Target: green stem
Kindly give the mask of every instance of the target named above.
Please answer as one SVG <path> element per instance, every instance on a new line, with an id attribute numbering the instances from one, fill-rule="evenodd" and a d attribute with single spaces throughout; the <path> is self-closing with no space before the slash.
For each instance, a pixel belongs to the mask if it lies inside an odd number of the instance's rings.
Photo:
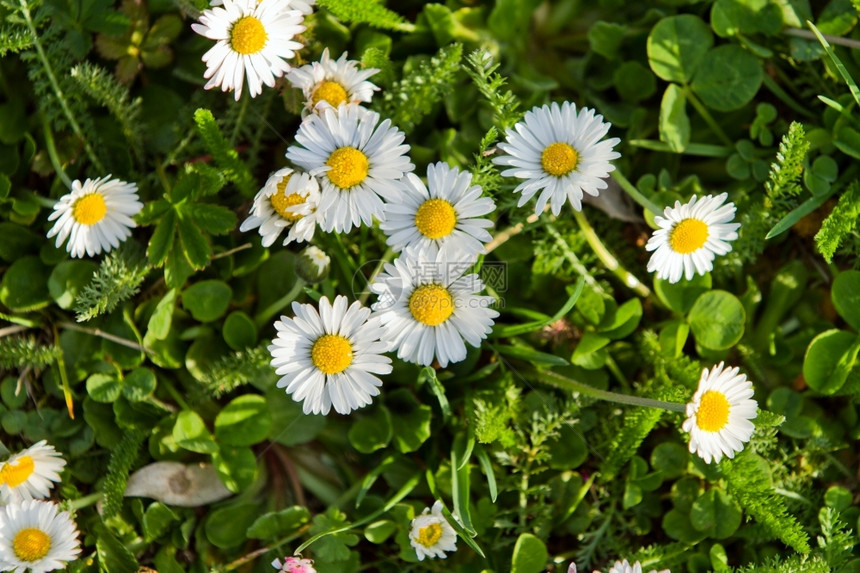
<path id="1" fill-rule="evenodd" d="M 42 123 L 46 149 L 51 163 L 57 175 L 63 182 L 66 188 L 71 188 L 72 182 L 64 170 L 56 149 L 53 133 L 44 113 L 40 113 Z"/>
<path id="2" fill-rule="evenodd" d="M 263 547 L 233 561 L 225 566 L 225 571 L 232 571 L 250 562 L 283 545 L 301 537 L 310 529 L 311 525 L 307 524 L 290 535 L 279 540 L 268 546 Z"/>
<path id="3" fill-rule="evenodd" d="M 156 158 L 155 161 L 155 167 L 159 180 L 163 187 L 166 194 L 170 195 L 172 188 L 169 179 L 165 170 L 164 165 L 160 159 Z"/>
<path id="4" fill-rule="evenodd" d="M 170 395 L 183 410 L 192 410 L 184 398 L 178 391 L 170 380 L 166 378 L 159 378 L 159 386 L 165 388 Z"/>
<path id="5" fill-rule="evenodd" d="M 587 283 L 602 292 L 602 288 L 596 280 L 574 252 L 570 248 L 566 241 L 551 223 L 547 223 L 545 227 L 548 233 L 555 239 L 563 254 L 568 261 L 577 273 L 584 278 Z"/>
<path id="6" fill-rule="evenodd" d="M 61 322 L 59 325 L 60 327 L 81 332 L 106 339 L 117 344 L 143 352 L 150 355 L 155 352 L 135 342 L 109 333 L 97 328 L 91 328 L 83 327 L 71 322 Z"/>
<path id="7" fill-rule="evenodd" d="M 235 147 L 240 131 L 242 124 L 247 113 L 250 98 L 246 97 L 242 97 L 240 105 L 239 114 L 231 134 L 229 142 L 231 147 Z"/>
<path id="8" fill-rule="evenodd" d="M 642 194 L 618 169 L 611 172 L 611 175 L 622 188 L 635 202 L 655 215 L 661 215 L 664 211 Z"/>
<path id="9" fill-rule="evenodd" d="M 69 510 L 70 509 L 75 511 L 94 505 L 103 498 L 103 492 L 96 492 L 83 497 L 68 501 Z"/>
<path id="10" fill-rule="evenodd" d="M 713 132 L 722 142 L 730 147 L 734 147 L 734 142 L 730 139 L 703 104 L 699 100 L 688 86 L 684 86 L 683 88 L 685 95 L 697 112 L 705 121 Z"/>
<path id="11" fill-rule="evenodd" d="M 536 379 L 549 384 L 598 399 L 617 403 L 661 409 L 680 413 L 684 413 L 686 409 L 686 404 L 663 401 L 607 391 L 595 388 L 552 371 L 541 371 Z"/>
<path id="12" fill-rule="evenodd" d="M 370 294 L 370 285 L 372 285 L 376 278 L 382 271 L 385 263 L 390 262 L 394 257 L 394 251 L 390 247 L 383 255 L 367 280 L 367 288 L 362 293 L 358 300 L 363 306 Z"/>
<path id="13" fill-rule="evenodd" d="M 639 296 L 643 298 L 648 298 L 651 294 L 650 289 L 640 282 L 638 278 L 623 267 L 609 250 L 604 245 L 581 211 L 574 210 L 574 217 L 579 225 L 581 231 L 594 252 L 608 270 L 614 274 L 623 284 L 632 290 Z"/>
<path id="14" fill-rule="evenodd" d="M 763 76 L 763 83 L 773 94 L 794 111 L 806 117 L 816 117 L 809 110 L 805 108 L 799 103 L 772 78 L 766 73 Z"/>
<path id="15" fill-rule="evenodd" d="M 295 283 L 290 291 L 285 295 L 255 315 L 255 323 L 258 329 L 267 323 L 279 312 L 294 300 L 301 292 L 305 285 L 304 281 L 297 277 Z"/>
<path id="16" fill-rule="evenodd" d="M 33 21 L 28 5 L 27 0 L 19 0 L 21 11 L 31 32 L 35 48 L 57 99 L 68 121 L 74 132 L 82 141 L 86 152 L 90 161 L 97 170 L 105 175 L 105 169 L 101 162 L 96 155 L 92 147 L 87 139 L 84 135 L 82 130 L 70 108 L 63 92 L 60 87 L 44 49 L 39 39 L 40 35 Z"/>

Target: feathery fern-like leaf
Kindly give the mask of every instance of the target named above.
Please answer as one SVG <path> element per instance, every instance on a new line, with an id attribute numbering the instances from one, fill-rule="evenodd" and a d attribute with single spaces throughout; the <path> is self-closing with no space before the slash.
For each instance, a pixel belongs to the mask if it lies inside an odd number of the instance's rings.
<path id="1" fill-rule="evenodd" d="M 118 304 L 128 299 L 138 292 L 141 284 L 151 269 L 144 257 L 139 246 L 132 242 L 128 241 L 117 250 L 109 254 L 104 260 L 88 285 L 81 290 L 75 301 L 76 320 L 80 322 L 87 321 L 99 315 L 113 311 Z"/>
<path id="2" fill-rule="evenodd" d="M 0 339 L 0 367 L 7 369 L 32 367 L 39 368 L 47 366 L 56 359 L 60 351 L 58 347 L 40 345 L 33 336 L 9 336 Z"/>
<path id="3" fill-rule="evenodd" d="M 102 485 L 104 497 L 103 510 L 103 518 L 107 519 L 115 515 L 120 511 L 125 490 L 130 471 L 137 457 L 138 451 L 147 436 L 146 432 L 138 429 L 125 432 L 122 438 L 112 451 L 105 478 Z"/>
<path id="4" fill-rule="evenodd" d="M 33 35 L 31 31 L 25 27 L 21 26 L 16 26 L 4 25 L 0 27 L 0 57 L 4 57 L 8 53 L 17 53 L 29 48 L 33 45 Z"/>
<path id="5" fill-rule="evenodd" d="M 350 23 L 365 23 L 373 27 L 403 32 L 411 32 L 415 30 L 415 26 L 407 21 L 400 15 L 388 9 L 376 0 L 365 0 L 359 3 L 352 0 L 319 0 L 318 4 L 329 11 L 340 20 Z"/>
<path id="6" fill-rule="evenodd" d="M 256 186 L 252 175 L 249 169 L 240 159 L 236 150 L 231 147 L 215 120 L 211 110 L 200 108 L 195 111 L 194 116 L 198 131 L 205 146 L 213 158 L 217 166 L 221 169 L 228 180 L 235 184 L 243 195 L 250 197 L 256 193 Z"/>
<path id="7" fill-rule="evenodd" d="M 788 131 L 782 138 L 776 157 L 776 161 L 772 164 L 768 180 L 765 184 L 767 195 L 765 205 L 768 209 L 775 207 L 779 209 L 781 213 L 786 212 L 794 206 L 794 200 L 803 192 L 799 182 L 803 171 L 803 163 L 809 148 L 809 143 L 806 139 L 804 127 L 799 122 L 791 122 Z M 778 218 L 781 214 L 774 214 Z"/>
<path id="8" fill-rule="evenodd" d="M 845 238 L 853 232 L 857 225 L 857 221 L 860 216 L 860 182 L 854 181 L 840 197 L 838 202 L 828 217 L 823 222 L 820 230 L 815 236 L 816 249 L 825 259 L 830 264 L 836 251 Z"/>
<path id="9" fill-rule="evenodd" d="M 203 374 L 201 383 L 190 399 L 193 404 L 209 398 L 217 398 L 226 394 L 241 386 L 248 384 L 254 380 L 264 380 L 269 377 L 274 382 L 277 378 L 270 365 L 271 356 L 267 348 L 268 342 L 254 347 L 242 350 L 221 358 L 209 367 Z"/>

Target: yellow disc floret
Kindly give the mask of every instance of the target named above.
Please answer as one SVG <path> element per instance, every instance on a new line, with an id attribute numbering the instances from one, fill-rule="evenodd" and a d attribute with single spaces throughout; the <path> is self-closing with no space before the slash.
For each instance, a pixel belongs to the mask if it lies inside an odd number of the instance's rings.
<path id="1" fill-rule="evenodd" d="M 335 108 L 342 103 L 347 102 L 347 92 L 342 85 L 336 82 L 326 80 L 321 83 L 314 91 L 311 98 L 312 103 L 314 106 L 321 101 L 325 101 Z"/>
<path id="2" fill-rule="evenodd" d="M 447 236 L 454 230 L 457 220 L 456 213 L 451 203 L 443 199 L 434 198 L 426 201 L 417 209 L 415 217 L 415 224 L 419 232 L 430 239 L 438 239 Z"/>
<path id="3" fill-rule="evenodd" d="M 317 339 L 314 343 L 311 352 L 311 358 L 312 362 L 319 370 L 328 375 L 340 373 L 346 369 L 353 361 L 353 351 L 352 346 L 348 340 L 344 337 L 339 335 L 325 334 Z"/>
<path id="4" fill-rule="evenodd" d="M 452 315 L 454 308 L 453 298 L 447 289 L 440 285 L 430 284 L 417 287 L 409 298 L 409 309 L 415 320 L 429 326 L 437 326 L 443 323 Z"/>
<path id="5" fill-rule="evenodd" d="M 5 463 L 0 469 L 0 485 L 7 485 L 11 488 L 17 487 L 23 483 L 33 474 L 35 467 L 33 459 L 29 456 L 22 456 L 14 461 Z"/>
<path id="6" fill-rule="evenodd" d="M 46 556 L 51 547 L 51 537 L 43 531 L 37 528 L 25 528 L 18 531 L 13 540 L 12 544 L 15 555 L 21 560 L 27 562 L 35 562 Z"/>
<path id="7" fill-rule="evenodd" d="M 72 215 L 77 223 L 85 225 L 93 225 L 102 220 L 105 216 L 108 208 L 102 195 L 98 193 L 90 193 L 76 200 L 72 209 Z"/>
<path id="8" fill-rule="evenodd" d="M 566 143 L 559 142 L 555 142 L 546 147 L 541 155 L 541 165 L 546 172 L 552 175 L 560 177 L 575 169 L 578 162 L 578 154 L 572 146 Z"/>
<path id="9" fill-rule="evenodd" d="M 325 164 L 331 168 L 327 173 L 329 179 L 333 184 L 342 189 L 348 189 L 359 184 L 368 176 L 369 164 L 367 156 L 359 150 L 353 147 L 342 147 L 334 151 L 329 157 Z"/>
<path id="10" fill-rule="evenodd" d="M 425 547 L 429 548 L 435 546 L 441 538 L 442 534 L 442 527 L 440 523 L 432 523 L 419 529 L 416 541 Z"/>
<path id="11" fill-rule="evenodd" d="M 291 222 L 295 222 L 302 218 L 304 215 L 293 213 L 289 209 L 305 202 L 305 198 L 301 194 L 297 193 L 286 194 L 285 189 L 291 176 L 291 174 L 282 178 L 277 185 L 277 191 L 271 195 L 269 199 L 273 209 L 282 217 Z"/>
<path id="12" fill-rule="evenodd" d="M 268 35 L 261 21 L 253 16 L 245 16 L 237 21 L 234 25 L 230 33 L 231 37 L 231 44 L 234 51 L 243 55 L 248 55 L 258 53 L 267 43 Z"/>
<path id="13" fill-rule="evenodd" d="M 671 248 L 677 253 L 682 254 L 689 254 L 701 248 L 706 242 L 709 236 L 709 229 L 707 224 L 700 220 L 691 218 L 687 218 L 676 224 L 670 233 L 669 240 Z"/>
<path id="14" fill-rule="evenodd" d="M 711 432 L 717 432 L 723 429 L 727 424 L 731 407 L 729 402 L 725 395 L 721 392 L 709 390 L 702 395 L 698 409 L 696 413 L 696 423 L 700 430 Z"/>

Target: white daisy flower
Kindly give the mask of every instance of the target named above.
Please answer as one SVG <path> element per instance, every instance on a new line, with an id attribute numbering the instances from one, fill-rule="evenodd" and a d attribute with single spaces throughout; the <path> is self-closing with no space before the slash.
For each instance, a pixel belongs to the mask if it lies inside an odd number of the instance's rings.
<path id="1" fill-rule="evenodd" d="M 305 173 L 297 172 L 290 168 L 283 168 L 272 174 L 255 197 L 249 217 L 241 224 L 240 231 L 245 232 L 259 227 L 259 234 L 263 237 L 262 244 L 265 248 L 271 246 L 283 229 L 289 229 L 283 245 L 293 242 L 306 242 L 312 240 L 316 226 L 315 212 L 319 199 L 319 184 L 315 178 Z"/>
<path id="2" fill-rule="evenodd" d="M 309 559 L 298 558 L 294 557 L 286 557 L 282 563 L 279 559 L 275 559 L 271 564 L 274 568 L 278 569 L 278 573 L 316 573 L 316 570 L 313 566 L 313 561 Z"/>
<path id="3" fill-rule="evenodd" d="M 388 350 L 388 344 L 379 340 L 383 332 L 376 318 L 370 318 L 371 310 L 355 302 L 347 308 L 347 297 L 338 295 L 332 305 L 325 296 L 319 300 L 319 312 L 310 304 L 292 303 L 294 318 L 283 317 L 274 324 L 279 334 L 268 348 L 272 356 L 271 364 L 282 377 L 276 386 L 286 389 L 296 402 L 304 401 L 303 413 L 328 414 L 332 405 L 338 413 L 344 414 L 371 403 L 371 397 L 379 394 L 378 388 L 382 383 L 374 374 L 389 374 L 392 369 L 390 358 L 382 354 Z"/>
<path id="4" fill-rule="evenodd" d="M 442 252 L 433 260 L 418 252 L 410 252 L 408 256 L 402 256 L 387 264 L 369 289 L 378 295 L 378 300 L 372 307 L 378 314 L 385 331 L 385 337 L 397 350 L 397 356 L 403 360 L 423 365 L 432 365 L 434 357 L 442 367 L 466 359 L 467 351 L 464 341 L 477 348 L 490 332 L 498 312 L 490 307 L 494 302 L 494 297 L 477 295 L 485 286 L 477 274 L 462 275 L 473 265 L 474 260 L 461 261 L 448 259 Z"/>
<path id="5" fill-rule="evenodd" d="M 138 198 L 136 184 L 113 179 L 108 175 L 96 180 L 86 179 L 82 185 L 78 179 L 72 182 L 70 193 L 65 195 L 58 200 L 48 220 L 56 221 L 47 234 L 47 239 L 57 235 L 56 244 L 57 248 L 69 238 L 66 249 L 73 257 L 80 258 L 85 254 L 91 257 L 112 250 L 132 234 L 129 229 L 137 227 L 132 218 L 144 207 Z"/>
<path id="6" fill-rule="evenodd" d="M 724 370 L 724 363 L 721 362 L 710 370 L 704 368 L 697 390 L 686 407 L 687 418 L 682 425 L 682 429 L 690 434 L 689 452 L 698 454 L 706 463 L 719 462 L 724 454 L 730 458 L 743 449 L 743 444 L 749 440 L 754 430 L 754 425 L 750 420 L 757 417 L 757 402 L 751 398 L 754 394 L 751 382 L 735 367 Z"/>
<path id="7" fill-rule="evenodd" d="M 26 570 L 36 573 L 41 573 L 58 569 L 64 569 L 67 563 L 74 560 L 81 551 L 76 525 L 67 512 L 58 512 L 57 506 L 51 502 L 35 500 L 30 500 L 17 504 L 12 504 L 0 507 L 0 570 L 22 573 Z"/>
<path id="8" fill-rule="evenodd" d="M 319 283 L 328 276 L 330 265 L 330 257 L 323 251 L 315 246 L 311 245 L 306 248 L 298 257 L 295 262 L 295 272 L 304 281 L 311 284 Z"/>
<path id="9" fill-rule="evenodd" d="M 328 107 L 337 108 L 341 103 L 354 104 L 371 101 L 373 92 L 380 90 L 377 86 L 366 80 L 380 71 L 374 68 L 359 70 L 357 61 L 347 59 L 347 53 L 343 53 L 337 61 L 330 59 L 327 47 L 323 53 L 319 62 L 313 62 L 299 68 L 294 68 L 285 76 L 294 87 L 302 89 L 305 100 L 305 113 Z"/>
<path id="10" fill-rule="evenodd" d="M 654 219 L 659 228 L 652 235 L 645 247 L 647 251 L 655 251 L 648 263 L 647 268 L 649 272 L 657 271 L 657 277 L 676 284 L 683 275 L 688 281 L 696 274 L 702 275 L 712 270 L 715 255 L 724 255 L 733 249 L 728 242 L 738 238 L 739 223 L 730 223 L 734 217 L 736 209 L 733 203 L 724 204 L 728 193 L 723 193 L 715 197 L 708 195 L 697 200 L 695 194 L 688 203 L 683 205 L 677 200 L 674 207 L 666 207 L 662 217 L 656 215 Z"/>
<path id="11" fill-rule="evenodd" d="M 302 13 L 291 7 L 289 0 L 266 0 L 262 3 L 255 0 L 224 0 L 223 5 L 205 10 L 199 17 L 199 23 L 192 24 L 192 30 L 209 39 L 216 40 L 216 44 L 201 58 L 208 66 L 203 78 L 210 79 L 204 87 L 208 89 L 220 86 L 223 91 L 233 90 L 235 99 L 239 100 L 242 93 L 243 77 L 247 77 L 247 83 L 251 98 L 261 93 L 263 84 L 273 88 L 276 79 L 292 69 L 286 60 L 292 58 L 303 45 L 292 39 L 305 30 Z"/>
<path id="12" fill-rule="evenodd" d="M 411 529 L 409 535 L 410 543 L 415 550 L 419 561 L 423 561 L 425 557 L 446 559 L 445 552 L 451 552 L 456 551 L 456 544 L 457 536 L 454 529 L 447 520 L 442 512 L 442 504 L 437 499 L 432 508 L 425 508 L 422 514 L 411 520 Z"/>
<path id="13" fill-rule="evenodd" d="M 313 11 L 313 7 L 315 4 L 315 0 L 287 0 L 287 9 L 294 10 L 298 10 L 304 16 L 310 15 Z M 209 3 L 211 7 L 219 6 L 223 5 L 223 0 L 213 0 Z M 262 2 L 264 0 L 257 0 L 258 2 Z"/>
<path id="14" fill-rule="evenodd" d="M 641 564 L 637 561 L 631 565 L 625 558 L 623 561 L 617 561 L 607 573 L 643 573 Z M 577 573 L 577 569 L 575 563 L 571 563 L 568 570 L 568 573 Z M 670 573 L 669 569 L 659 571 L 652 570 L 648 573 Z M 593 573 L 599 573 L 597 570 Z"/>
<path id="15" fill-rule="evenodd" d="M 379 226 L 388 236 L 387 242 L 396 253 L 413 246 L 433 260 L 441 249 L 449 257 L 461 256 L 468 259 L 485 252 L 483 243 L 493 239 L 486 229 L 494 226 L 491 220 L 478 217 L 495 211 L 495 204 L 490 197 L 481 197 L 482 190 L 479 185 L 471 186 L 472 175 L 469 171 L 461 172 L 456 168 L 450 168 L 445 162 L 428 165 L 427 176 L 428 182 L 427 186 L 414 174 L 408 173 L 402 181 L 402 194 L 397 202 L 387 203 L 385 207 L 385 221 Z"/>
<path id="16" fill-rule="evenodd" d="M 374 217 L 382 218 L 384 207 L 383 200 L 394 202 L 399 200 L 401 189 L 398 180 L 406 173 L 415 169 L 408 156 L 409 146 L 404 144 L 405 134 L 392 126 L 388 118 L 380 123 L 380 115 L 359 106 L 343 106 L 337 110 L 327 108 L 303 121 L 295 138 L 298 145 L 289 147 L 286 154 L 287 158 L 321 180 L 321 199 L 318 207 L 320 226 L 325 231 L 347 232 L 361 224 L 370 225 Z"/>
<path id="17" fill-rule="evenodd" d="M 560 106 L 555 102 L 540 108 L 536 107 L 526 113 L 523 121 L 506 131 L 506 142 L 500 142 L 497 147 L 505 154 L 492 159 L 495 164 L 510 167 L 501 174 L 525 180 L 514 189 L 514 193 L 522 193 L 517 206 L 522 206 L 542 190 L 535 205 L 535 214 L 540 215 L 549 201 L 554 216 L 559 214 L 568 199 L 575 210 L 580 211 L 583 192 L 597 197 L 599 190 L 608 187 L 605 178 L 616 168 L 609 162 L 621 155 L 611 149 L 621 141 L 617 137 L 600 141 L 608 132 L 611 125 L 592 109 L 583 108 L 577 113 L 575 104 L 566 101 Z"/>
<path id="18" fill-rule="evenodd" d="M 43 499 L 48 497 L 53 486 L 52 482 L 61 482 L 59 474 L 67 463 L 56 450 L 43 439 L 24 450 L 14 454 L 0 464 L 0 499 L 5 503 L 11 503 L 32 499 Z"/>

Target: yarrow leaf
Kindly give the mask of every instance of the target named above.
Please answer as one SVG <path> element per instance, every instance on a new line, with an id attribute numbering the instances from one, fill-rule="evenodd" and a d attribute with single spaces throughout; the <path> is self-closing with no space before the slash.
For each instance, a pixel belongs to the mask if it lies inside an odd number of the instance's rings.
<path id="1" fill-rule="evenodd" d="M 54 361 L 60 353 L 59 347 L 40 345 L 33 336 L 9 337 L 0 338 L 0 367 L 5 369 L 39 368 L 45 367 Z"/>
<path id="2" fill-rule="evenodd" d="M 138 292 L 141 284 L 151 269 L 144 258 L 140 249 L 134 242 L 128 241 L 117 250 L 109 254 L 104 260 L 88 285 L 81 290 L 75 301 L 76 320 L 80 322 L 87 321 L 97 316 L 113 311 L 118 304 L 130 298 Z"/>
<path id="3" fill-rule="evenodd" d="M 860 216 L 860 182 L 854 181 L 840 197 L 832 212 L 823 222 L 819 231 L 815 236 L 816 249 L 825 259 L 830 264 L 836 251 L 845 239 L 853 233 L 857 225 L 857 221 Z"/>
<path id="4" fill-rule="evenodd" d="M 411 32 L 415 30 L 415 26 L 407 21 L 400 15 L 388 9 L 376 0 L 367 0 L 360 2 L 349 0 L 319 0 L 318 4 L 329 11 L 339 19 L 351 23 L 366 23 L 373 27 L 403 32 Z"/>

